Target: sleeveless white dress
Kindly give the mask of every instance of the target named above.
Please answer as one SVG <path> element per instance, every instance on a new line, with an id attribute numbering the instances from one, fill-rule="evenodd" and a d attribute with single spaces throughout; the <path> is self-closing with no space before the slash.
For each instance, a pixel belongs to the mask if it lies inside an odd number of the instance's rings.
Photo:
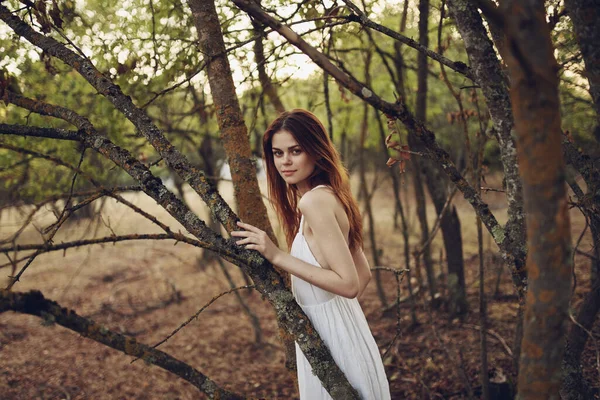
<path id="1" fill-rule="evenodd" d="M 297 277 L 291 276 L 292 291 L 297 302 L 306 314 L 330 351 L 334 360 L 345 374 L 351 384 L 358 392 L 362 400 L 383 400 L 390 399 L 389 385 L 379 351 L 357 298 L 349 299 L 319 288 Z M 312 373 L 312 368 L 296 342 L 296 354 L 300 400 L 323 400 L 331 398 L 320 382 L 319 378 Z M 302 216 L 299 230 L 292 244 L 291 255 L 315 266 L 321 267 L 313 255 L 302 232 L 304 220 Z"/>

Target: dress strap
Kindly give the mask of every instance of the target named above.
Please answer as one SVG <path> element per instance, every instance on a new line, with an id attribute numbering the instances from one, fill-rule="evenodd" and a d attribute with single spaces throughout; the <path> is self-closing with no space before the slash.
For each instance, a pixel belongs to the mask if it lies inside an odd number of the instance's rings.
<path id="1" fill-rule="evenodd" d="M 320 185 L 318 185 L 312 188 L 311 191 L 312 191 L 320 187 L 329 187 L 328 185 L 322 184 Z"/>

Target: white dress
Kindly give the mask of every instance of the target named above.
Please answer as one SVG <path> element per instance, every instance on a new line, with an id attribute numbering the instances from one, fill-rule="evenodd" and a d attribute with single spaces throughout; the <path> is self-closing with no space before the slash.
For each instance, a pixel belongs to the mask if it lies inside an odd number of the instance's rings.
<path id="1" fill-rule="evenodd" d="M 389 387 L 379 350 L 357 299 L 348 299 L 319 288 L 299 278 L 292 276 L 292 290 L 296 300 L 308 317 L 331 353 L 334 360 L 345 374 L 351 384 L 358 392 L 362 400 L 383 400 L 390 399 Z M 300 400 L 323 400 L 331 398 L 320 382 L 319 378 L 312 373 L 312 368 L 296 342 L 296 352 Z M 299 230 L 292 244 L 291 255 L 315 266 L 321 267 L 313 255 L 302 232 L 303 222 L 302 216 Z"/>

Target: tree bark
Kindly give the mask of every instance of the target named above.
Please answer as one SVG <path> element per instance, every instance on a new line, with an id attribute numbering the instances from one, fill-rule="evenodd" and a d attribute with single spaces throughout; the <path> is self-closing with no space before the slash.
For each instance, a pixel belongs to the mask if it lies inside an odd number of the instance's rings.
<path id="1" fill-rule="evenodd" d="M 215 6 L 214 1 L 188 0 L 198 34 L 200 46 L 207 62 L 207 73 L 217 117 L 222 143 L 228 158 L 239 216 L 245 222 L 264 230 L 277 245 L 277 240 L 270 224 L 256 176 L 256 168 L 253 162 L 248 133 L 238 101 L 219 20 Z M 293 341 L 284 341 L 287 368 L 296 376 L 295 347 Z M 267 90 L 274 89 L 265 73 L 261 80 L 267 78 Z M 279 270 L 289 287 L 289 275 Z M 262 41 L 259 46 L 262 51 Z M 264 73 L 264 59 L 262 67 Z"/>
<path id="2" fill-rule="evenodd" d="M 523 209 L 522 188 L 517 159 L 515 144 L 512 136 L 513 124 L 512 106 L 499 59 L 497 57 L 491 41 L 488 36 L 481 17 L 472 0 L 448 0 L 448 9 L 456 22 L 457 27 L 463 39 L 472 69 L 485 97 L 487 106 L 493 123 L 495 136 L 498 142 L 505 176 L 509 218 L 505 227 L 506 238 L 502 255 L 512 272 L 513 282 L 520 297 L 524 296 L 527 284 L 525 271 L 526 251 L 526 235 Z M 511 264 L 507 258 L 507 253 L 511 253 L 514 259 Z"/>
<path id="3" fill-rule="evenodd" d="M 509 53 L 507 60 L 511 78 L 511 93 L 518 144 L 517 151 L 523 184 L 524 206 L 527 217 L 527 240 L 529 251 L 527 266 L 529 281 L 524 319 L 524 332 L 521 350 L 518 390 L 518 399 L 558 399 L 561 380 L 561 367 L 571 287 L 570 228 L 565 182 L 565 167 L 561 146 L 561 132 L 557 76 L 558 66 L 554 58 L 549 29 L 546 22 L 543 2 L 536 0 L 522 1 L 508 0 L 503 4 Z"/>
<path id="4" fill-rule="evenodd" d="M 262 199 L 256 176 L 256 168 L 253 162 L 247 131 L 236 94 L 220 24 L 215 6 L 213 1 L 188 0 L 198 34 L 198 41 L 207 62 L 207 73 L 212 96 L 216 111 L 217 120 L 220 130 L 220 136 L 229 162 L 239 216 L 243 221 L 258 227 L 268 233 L 272 240 L 276 239 L 267 216 L 267 211 Z"/>
<path id="5" fill-rule="evenodd" d="M 563 362 L 563 384 L 561 390 L 561 394 L 564 400 L 584 400 L 592 397 L 590 385 L 584 379 L 581 364 L 581 358 L 589 336 L 586 331 L 591 331 L 600 309 L 600 200 L 593 194 L 598 193 L 600 182 L 600 170 L 590 157 L 580 151 L 566 137 L 563 141 L 563 154 L 568 163 L 572 165 L 582 176 L 587 186 L 587 193 L 583 194 L 580 189 L 575 191 L 583 213 L 589 221 L 592 238 L 592 254 L 595 258 L 591 260 L 591 290 L 587 293 L 576 317 L 577 324 L 572 324 L 567 340 Z"/>
<path id="6" fill-rule="evenodd" d="M 579 325 L 572 324 L 568 337 L 563 360 L 563 381 L 561 391 L 562 400 L 585 400 L 593 397 L 590 385 L 584 380 L 581 364 L 581 357 L 585 348 L 589 335 L 586 331 L 590 332 L 600 308 L 600 283 L 596 282 L 585 297 L 583 302 L 575 319 Z"/>

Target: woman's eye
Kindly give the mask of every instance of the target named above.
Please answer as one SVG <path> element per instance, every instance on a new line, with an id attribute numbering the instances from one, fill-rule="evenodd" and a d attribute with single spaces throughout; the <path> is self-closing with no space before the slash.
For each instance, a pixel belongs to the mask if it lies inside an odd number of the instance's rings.
<path id="1" fill-rule="evenodd" d="M 282 154 L 283 153 L 279 151 L 276 151 L 274 152 L 273 153 L 275 157 L 280 157 Z"/>
<path id="2" fill-rule="evenodd" d="M 291 152 L 296 155 L 301 154 L 302 150 L 300 149 L 295 149 Z"/>

